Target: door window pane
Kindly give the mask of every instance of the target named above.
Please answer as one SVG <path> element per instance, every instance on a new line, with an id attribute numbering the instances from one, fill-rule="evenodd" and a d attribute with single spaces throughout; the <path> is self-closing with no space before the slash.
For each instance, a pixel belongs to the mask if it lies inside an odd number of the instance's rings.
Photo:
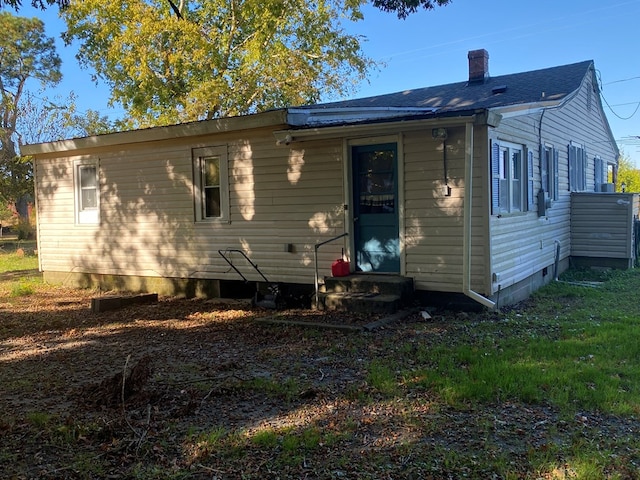
<path id="1" fill-rule="evenodd" d="M 386 150 L 379 151 L 361 152 L 358 156 L 358 169 L 360 193 L 359 204 L 359 211 L 361 214 L 372 213 L 395 213 L 395 187 L 394 162 L 395 152 Z"/>

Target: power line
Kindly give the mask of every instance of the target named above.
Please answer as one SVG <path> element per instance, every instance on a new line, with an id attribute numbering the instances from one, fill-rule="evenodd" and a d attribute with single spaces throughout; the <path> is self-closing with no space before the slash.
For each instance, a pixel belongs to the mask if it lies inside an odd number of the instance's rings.
<path id="1" fill-rule="evenodd" d="M 637 105 L 640 101 L 636 101 L 632 102 L 630 102 L 624 103 L 610 105 L 613 107 L 622 106 L 633 105 Z"/>
<path id="2" fill-rule="evenodd" d="M 612 84 L 625 82 L 635 80 L 640 79 L 640 76 L 634 76 L 636 77 L 632 77 L 625 79 L 623 79 L 612 81 L 605 83 L 602 84 L 603 86 Z"/>
<path id="3" fill-rule="evenodd" d="M 604 95 L 604 91 L 603 87 L 604 85 L 601 78 L 601 72 L 598 70 L 596 70 L 596 76 L 597 76 L 596 80 L 600 88 L 600 94 L 602 99 L 606 105 L 610 110 L 614 116 L 621 120 L 628 120 L 635 116 L 640 108 L 640 102 L 636 102 L 636 107 L 632 114 L 627 117 L 623 117 L 616 112 L 609 103 Z M 615 83 L 614 81 L 609 83 Z"/>

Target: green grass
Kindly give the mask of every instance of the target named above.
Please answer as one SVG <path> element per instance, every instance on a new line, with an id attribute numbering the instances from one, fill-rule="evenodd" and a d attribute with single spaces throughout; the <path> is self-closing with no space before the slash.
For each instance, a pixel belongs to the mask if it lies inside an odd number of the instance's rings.
<path id="1" fill-rule="evenodd" d="M 22 256 L 18 255 L 14 252 L 10 253 L 4 252 L 0 250 L 0 274 L 8 272 L 17 271 L 30 270 L 38 268 L 38 257 L 34 255 L 26 255 Z"/>
<path id="2" fill-rule="evenodd" d="M 382 361 L 376 360 L 370 364 L 367 377 L 367 383 L 381 394 L 384 396 L 393 396 L 397 394 L 399 390 L 398 380 L 392 366 L 386 364 Z"/>
<path id="3" fill-rule="evenodd" d="M 36 273 L 33 274 L 28 271 L 33 271 L 38 269 L 38 256 L 31 254 L 18 254 L 14 251 L 8 253 L 3 247 L 0 251 L 0 294 L 5 294 L 12 298 L 32 295 L 43 282 L 40 274 Z M 3 280 L 1 276 L 12 272 L 20 273 L 14 277 L 8 277 Z"/>
<path id="4" fill-rule="evenodd" d="M 44 428 L 49 425 L 53 418 L 51 414 L 44 412 L 29 412 L 26 416 L 27 421 L 37 428 Z"/>
<path id="5" fill-rule="evenodd" d="M 568 283 L 553 283 L 535 294 L 535 306 L 524 313 L 513 310 L 499 315 L 496 321 L 476 322 L 469 327 L 470 335 L 461 339 L 446 338 L 434 345 L 404 344 L 395 350 L 413 360 L 410 368 L 397 369 L 402 360 L 391 356 L 375 358 L 369 365 L 367 379 L 369 385 L 385 396 L 394 396 L 418 389 L 432 391 L 448 406 L 458 406 L 470 403 L 508 402 L 550 403 L 560 410 L 586 409 L 604 411 L 614 414 L 640 414 L 640 367 L 636 359 L 640 358 L 640 313 L 637 306 L 638 272 L 607 272 L 608 281 L 598 288 Z M 586 275 L 581 272 L 582 282 Z"/>

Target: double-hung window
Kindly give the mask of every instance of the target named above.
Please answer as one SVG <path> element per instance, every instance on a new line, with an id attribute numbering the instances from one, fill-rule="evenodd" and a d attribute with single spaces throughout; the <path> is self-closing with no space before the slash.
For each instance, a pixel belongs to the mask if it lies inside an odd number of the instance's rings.
<path id="1" fill-rule="evenodd" d="M 597 192 L 603 191 L 603 186 L 606 182 L 607 174 L 607 167 L 605 163 L 600 156 L 596 156 L 594 159 L 594 190 Z"/>
<path id="2" fill-rule="evenodd" d="M 99 223 L 99 194 L 98 165 L 96 161 L 86 162 L 75 162 L 74 169 L 75 201 L 76 224 L 95 224 Z"/>
<path id="3" fill-rule="evenodd" d="M 585 150 L 583 146 L 577 143 L 571 142 L 568 147 L 569 171 L 569 191 L 586 191 L 587 158 Z"/>
<path id="4" fill-rule="evenodd" d="M 541 148 L 541 187 L 545 194 L 546 199 L 553 200 L 558 200 L 559 184 L 559 152 L 554 147 L 547 145 L 543 145 Z"/>
<path id="5" fill-rule="evenodd" d="M 209 148 L 201 148 L 193 150 L 194 174 L 195 212 L 195 221 L 211 221 L 228 219 L 228 184 L 226 147 L 211 147 Z"/>
<path id="6" fill-rule="evenodd" d="M 492 149 L 492 193 L 493 213 L 497 214 L 526 211 L 527 207 L 527 188 L 529 177 L 527 173 L 530 169 L 525 159 L 525 148 L 521 145 L 502 142 L 493 142 Z"/>

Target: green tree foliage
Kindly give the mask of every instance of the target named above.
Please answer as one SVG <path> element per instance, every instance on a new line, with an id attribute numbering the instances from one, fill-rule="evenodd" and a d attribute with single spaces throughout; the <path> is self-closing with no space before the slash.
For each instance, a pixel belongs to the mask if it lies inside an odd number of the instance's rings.
<path id="1" fill-rule="evenodd" d="M 450 3 L 453 0 L 372 0 L 373 6 L 387 12 L 392 12 L 397 14 L 398 18 L 404 19 L 411 14 L 415 13 L 420 9 L 431 10 L 438 6 L 444 6 Z"/>
<path id="2" fill-rule="evenodd" d="M 2 229 L 7 227 L 9 224 L 13 224 L 15 220 L 14 218 L 15 214 L 9 207 L 6 203 L 0 201 L 0 236 L 2 236 Z"/>
<path id="3" fill-rule="evenodd" d="M 111 101 L 122 104 L 133 121 L 131 126 L 148 126 L 246 114 L 284 106 L 313 103 L 326 96 L 337 97 L 349 94 L 375 64 L 361 52 L 361 38 L 345 33 L 340 22 L 346 16 L 351 19 L 360 18 L 359 0 L 322 0 L 310 3 L 304 0 L 197 0 L 172 6 L 165 0 L 84 0 L 72 2 L 62 14 L 68 25 L 67 40 L 77 39 L 81 44 L 78 57 L 82 65 L 91 67 L 111 88 Z"/>
<path id="4" fill-rule="evenodd" d="M 60 68 L 61 62 L 55 51 L 54 40 L 45 36 L 43 23 L 39 19 L 16 17 L 3 11 L 0 15 L 0 28 L 4 34 L 0 37 L 0 92 L 2 99 L 0 106 L 0 202 L 15 203 L 33 192 L 32 181 L 32 168 L 29 162 L 19 157 L 17 148 L 18 138 L 17 126 L 20 116 L 20 103 L 24 93 L 26 83 L 30 78 L 39 81 L 42 87 L 52 86 L 58 83 L 61 78 Z"/>
<path id="5" fill-rule="evenodd" d="M 438 6 L 443 6 L 449 4 L 453 0 L 373 0 L 372 3 L 375 7 L 387 12 L 395 12 L 399 18 L 403 19 L 421 9 L 431 10 Z M 61 9 L 67 8 L 70 0 L 31 0 L 32 6 L 42 9 L 52 5 L 56 5 Z M 11 7 L 17 11 L 22 4 L 22 0 L 0 0 L 0 8 L 7 7 Z M 177 16 L 182 16 L 181 9 L 173 0 L 166 0 L 168 5 L 173 9 Z M 358 0 L 352 0 L 357 3 L 362 3 Z"/>
<path id="6" fill-rule="evenodd" d="M 625 183 L 625 192 L 632 192 L 636 193 L 640 192 L 640 170 L 636 168 L 632 160 L 628 156 L 621 152 L 618 165 L 616 188 L 616 191 L 622 191 L 622 183 Z"/>

